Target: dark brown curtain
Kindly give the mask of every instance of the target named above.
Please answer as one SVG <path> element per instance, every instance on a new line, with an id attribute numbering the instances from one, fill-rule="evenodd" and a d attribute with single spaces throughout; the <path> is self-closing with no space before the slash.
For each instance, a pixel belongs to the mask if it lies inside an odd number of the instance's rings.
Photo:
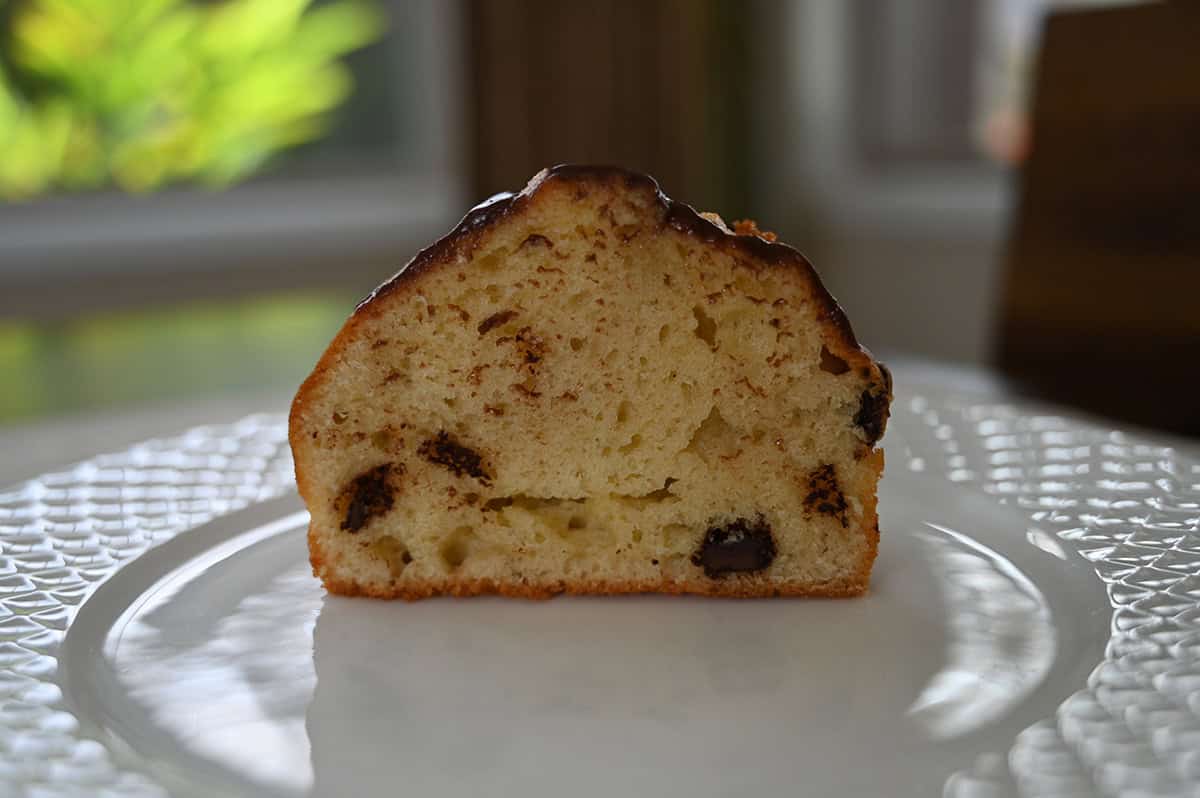
<path id="1" fill-rule="evenodd" d="M 540 168 L 564 161 L 617 164 L 655 175 L 668 193 L 707 209 L 734 214 L 744 207 L 746 189 L 747 59 L 747 24 L 737 3 L 708 0 L 610 0 L 606 2 L 562 2 L 558 0 L 476 0 L 467 5 L 471 73 L 472 151 L 474 186 L 478 196 L 519 188 Z"/>

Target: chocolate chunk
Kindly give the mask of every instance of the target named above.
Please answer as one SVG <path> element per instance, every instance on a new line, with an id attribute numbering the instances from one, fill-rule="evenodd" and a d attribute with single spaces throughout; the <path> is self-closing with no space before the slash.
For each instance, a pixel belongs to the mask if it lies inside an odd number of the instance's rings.
<path id="1" fill-rule="evenodd" d="M 396 490 L 395 478 L 404 472 L 403 465 L 388 463 L 371 469 L 355 477 L 339 496 L 338 502 L 344 509 L 344 516 L 340 526 L 341 530 L 353 533 L 361 529 L 375 517 L 387 513 L 393 507 Z"/>
<path id="2" fill-rule="evenodd" d="M 516 348 L 521 357 L 524 364 L 531 365 L 539 363 L 544 356 L 546 349 L 545 341 L 538 336 L 528 326 L 520 329 L 514 339 Z"/>
<path id="3" fill-rule="evenodd" d="M 864 390 L 860 397 L 860 407 L 854 418 L 854 424 L 862 430 L 869 446 L 874 446 L 882 436 L 889 413 L 889 403 L 887 390 L 881 387 Z"/>
<path id="4" fill-rule="evenodd" d="M 835 375 L 840 375 L 848 371 L 850 367 L 844 359 L 832 353 L 823 345 L 820 354 L 820 368 L 826 372 Z"/>
<path id="5" fill-rule="evenodd" d="M 528 236 L 523 240 L 519 248 L 523 248 L 527 246 L 542 246 L 550 249 L 554 244 L 547 237 L 535 233 Z"/>
<path id="6" fill-rule="evenodd" d="M 807 479 L 808 492 L 803 501 L 804 506 L 810 511 L 832 516 L 839 521 L 843 528 L 848 526 L 847 510 L 848 506 L 837 479 L 835 467 L 831 464 L 826 464 L 811 472 Z"/>
<path id="7" fill-rule="evenodd" d="M 513 310 L 504 310 L 491 315 L 485 319 L 478 325 L 477 330 L 480 335 L 484 335 L 494 328 L 504 324 L 517 316 L 517 312 Z"/>
<path id="8" fill-rule="evenodd" d="M 428 439 L 419 446 L 418 453 L 428 461 L 445 467 L 461 478 L 464 474 L 475 478 L 485 485 L 490 484 L 490 476 L 483 467 L 481 454 L 457 442 L 446 431 L 441 431 L 434 438 Z"/>
<path id="9" fill-rule="evenodd" d="M 730 573 L 756 572 L 767 568 L 773 561 L 776 555 L 776 548 L 770 526 L 760 513 L 753 521 L 745 518 L 739 518 L 728 524 L 709 527 L 701 544 L 691 558 L 693 564 L 704 569 L 705 575 L 711 578 L 718 578 Z"/>

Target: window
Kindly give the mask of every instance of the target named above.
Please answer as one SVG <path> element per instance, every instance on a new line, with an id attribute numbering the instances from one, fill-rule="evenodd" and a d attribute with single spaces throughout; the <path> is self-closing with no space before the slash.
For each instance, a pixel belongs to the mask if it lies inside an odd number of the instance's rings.
<path id="1" fill-rule="evenodd" d="M 139 193 L 124 193 L 107 182 L 85 192 L 58 191 L 0 204 L 0 317 L 64 317 L 87 311 L 155 301 L 229 294 L 278 285 L 301 289 L 335 282 L 358 289 L 366 286 L 444 228 L 463 204 L 458 164 L 458 4 L 436 0 L 378 0 L 373 4 L 387 22 L 376 41 L 342 57 L 354 76 L 354 90 L 331 115 L 331 128 L 308 144 L 278 153 L 245 181 L 224 189 L 187 182 L 167 184 Z M 32 0 L 13 0 L 0 15 L 0 32 L 11 42 L 16 9 Z M 241 5 L 275 10 L 296 4 L 242 1 Z M 232 5 L 229 0 L 207 3 L 190 0 L 198 9 Z M 314 14 L 335 4 L 318 2 L 310 8 Z M 304 96 L 293 94 L 284 101 L 301 102 Z"/>
<path id="2" fill-rule="evenodd" d="M 832 291 L 846 306 L 865 342 L 897 351 L 969 362 L 989 360 L 1003 239 L 1006 235 L 1011 167 L 1021 161 L 1024 146 L 1024 100 L 1043 14 L 1066 3 L 1050 0 L 792 0 L 770 23 L 780 31 L 768 79 L 772 95 L 763 99 L 777 129 L 757 150 L 763 159 L 758 169 L 767 184 L 766 216 L 794 226 L 794 239 L 804 243 Z"/>
<path id="3" fill-rule="evenodd" d="M 812 200 L 835 219 L 854 216 L 856 223 L 943 226 L 948 224 L 990 235 L 1006 207 L 1006 168 L 1020 161 L 1024 146 L 1024 103 L 1042 17 L 1057 6 L 1113 4 L 1122 0 L 894 0 L 890 2 L 797 0 L 790 5 L 788 80 L 790 147 L 778 155 L 792 165 L 788 180 L 813 185 Z"/>

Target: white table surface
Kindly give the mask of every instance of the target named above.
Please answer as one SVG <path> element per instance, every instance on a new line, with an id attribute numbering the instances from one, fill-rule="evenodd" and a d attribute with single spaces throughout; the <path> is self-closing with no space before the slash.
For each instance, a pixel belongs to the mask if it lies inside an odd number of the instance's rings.
<path id="1" fill-rule="evenodd" d="M 276 390 L 223 395 L 180 402 L 111 409 L 84 414 L 76 414 L 0 428 L 0 488 L 73 464 L 96 454 L 121 450 L 143 440 L 174 434 L 194 426 L 235 421 L 249 414 L 266 411 L 286 412 L 291 398 L 290 391 Z"/>

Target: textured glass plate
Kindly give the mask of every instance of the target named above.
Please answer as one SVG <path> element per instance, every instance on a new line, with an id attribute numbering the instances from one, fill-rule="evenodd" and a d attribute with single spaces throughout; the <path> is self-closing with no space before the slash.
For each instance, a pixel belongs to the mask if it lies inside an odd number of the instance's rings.
<path id="1" fill-rule="evenodd" d="M 870 596 L 856 601 L 722 601 L 661 597 L 559 599 L 540 603 L 486 599 L 402 604 L 326 597 L 306 567 L 302 510 L 291 492 L 283 419 L 269 415 L 148 444 L 33 481 L 0 498 L 0 795 L 580 795 L 1200 795 L 1200 469 L 1171 450 L 1062 418 L 931 390 L 897 399 L 881 500 L 883 541 Z"/>

